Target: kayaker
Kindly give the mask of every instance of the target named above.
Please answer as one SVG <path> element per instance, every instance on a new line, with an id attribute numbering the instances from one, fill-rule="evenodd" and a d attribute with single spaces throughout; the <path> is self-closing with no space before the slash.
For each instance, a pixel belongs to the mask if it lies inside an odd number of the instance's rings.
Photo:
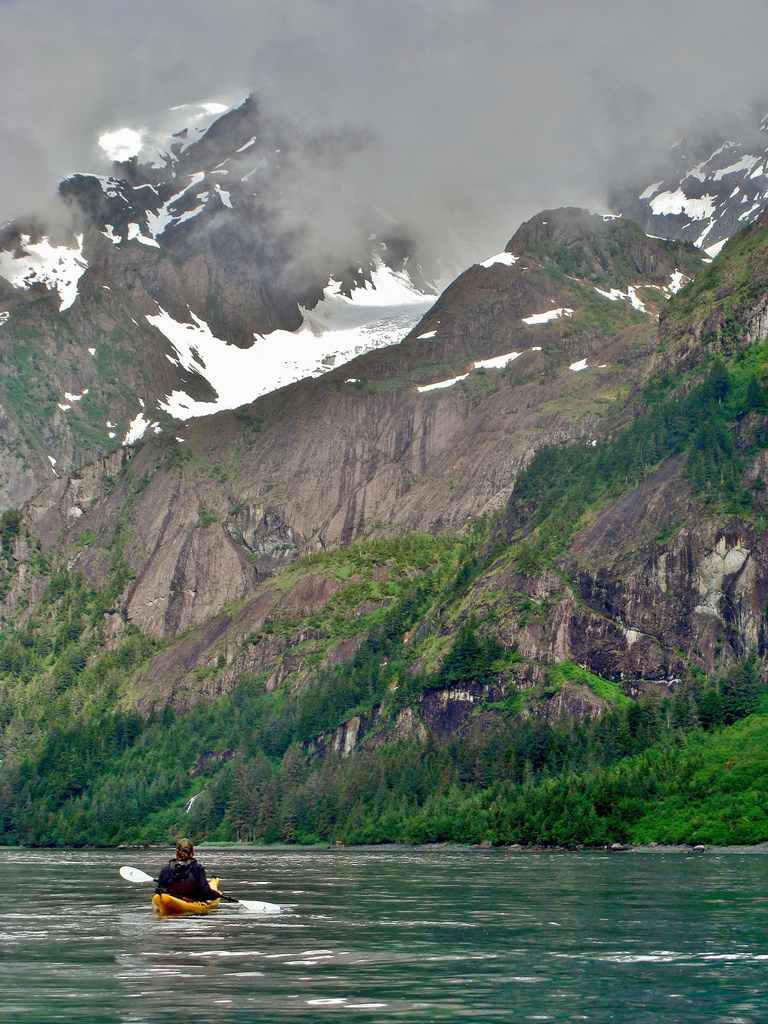
<path id="1" fill-rule="evenodd" d="M 189 839 L 183 838 L 176 843 L 175 857 L 160 871 L 156 893 L 167 893 L 178 898 L 203 901 L 213 900 L 221 896 L 220 892 L 211 888 L 207 880 L 204 867 L 195 859 L 193 845 Z"/>

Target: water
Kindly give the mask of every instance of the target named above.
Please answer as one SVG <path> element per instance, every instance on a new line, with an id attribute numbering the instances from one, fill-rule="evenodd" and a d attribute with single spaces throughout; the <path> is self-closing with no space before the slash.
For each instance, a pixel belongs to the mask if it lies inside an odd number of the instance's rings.
<path id="1" fill-rule="evenodd" d="M 156 874 L 163 854 L 131 851 L 83 852 L 0 850 L 0 1019 L 16 1023 L 151 1024 L 189 1019 L 207 1022 L 359 1022 L 527 1021 L 731 1024 L 768 1021 L 768 901 L 765 890 L 768 861 L 759 855 L 547 853 L 443 849 L 262 851 L 238 849 L 200 853 L 211 874 L 221 872 L 227 892 L 287 905 L 282 916 L 263 918 L 229 906 L 207 917 L 159 920 L 149 910 L 149 888 L 131 886 L 118 876 L 117 867 L 126 862 Z"/>

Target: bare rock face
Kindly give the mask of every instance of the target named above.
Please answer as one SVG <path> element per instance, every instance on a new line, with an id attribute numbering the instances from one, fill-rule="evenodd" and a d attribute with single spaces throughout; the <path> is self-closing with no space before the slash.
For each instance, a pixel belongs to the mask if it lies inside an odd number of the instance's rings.
<path id="1" fill-rule="evenodd" d="M 122 600 L 124 617 L 152 635 L 167 638 L 205 622 L 225 605 L 248 594 L 259 581 L 302 555 L 391 531 L 460 529 L 474 517 L 503 508 L 518 472 L 539 446 L 592 435 L 628 381 L 643 381 L 655 343 L 655 320 L 626 302 L 606 299 L 590 285 L 552 273 L 535 260 L 521 255 L 517 261 L 472 267 L 453 284 L 403 344 L 365 354 L 338 371 L 285 388 L 237 411 L 190 422 L 178 434 L 151 435 L 117 473 L 114 464 L 102 464 L 103 490 L 80 501 L 76 484 L 55 481 L 32 506 L 32 529 L 47 549 L 86 533 L 88 548 L 78 555 L 79 566 L 96 585 L 104 582 L 118 530 L 133 579 Z"/>
<path id="2" fill-rule="evenodd" d="M 289 586 L 284 581 L 268 580 L 257 585 L 255 592 L 234 611 L 219 612 L 154 657 L 135 687 L 136 705 L 143 710 L 163 705 L 170 700 L 179 708 L 189 707 L 203 697 L 209 698 L 227 690 L 246 674 L 256 677 L 267 677 L 266 688 L 272 690 L 288 676 L 301 671 L 303 656 L 296 651 L 297 646 L 309 638 L 309 630 L 275 633 L 268 628 L 271 622 L 300 620 L 322 609 L 340 588 L 341 583 L 320 573 L 301 573 Z M 160 636 L 167 625 L 163 622 L 159 627 Z"/>
<path id="3" fill-rule="evenodd" d="M 471 607 L 480 620 L 491 614 L 498 625 L 498 635 L 506 646 L 514 645 L 531 666 L 572 660 L 601 676 L 644 688 L 649 682 L 674 687 L 690 662 L 711 673 L 751 651 L 766 653 L 766 602 L 768 598 L 768 549 L 764 535 L 734 518 L 725 522 L 708 516 L 694 503 L 679 459 L 675 459 L 605 509 L 576 536 L 564 564 L 567 582 L 556 572 L 528 578 L 510 568 L 495 566 L 474 588 Z M 542 675 L 528 668 L 528 677 L 534 681 Z"/>
<path id="4" fill-rule="evenodd" d="M 233 511 L 231 517 L 225 522 L 225 529 L 236 545 L 247 550 L 252 557 L 252 562 L 258 572 L 268 575 L 294 560 L 298 551 L 298 545 L 293 531 L 283 518 L 279 511 L 248 505 Z"/>
<path id="5" fill-rule="evenodd" d="M 159 548 L 137 578 L 127 596 L 126 611 L 129 620 L 151 635 L 174 635 L 207 620 L 225 604 L 242 596 L 246 589 L 250 576 L 237 551 L 228 541 L 218 525 L 198 527 L 181 535 L 170 537 L 161 528 Z"/>

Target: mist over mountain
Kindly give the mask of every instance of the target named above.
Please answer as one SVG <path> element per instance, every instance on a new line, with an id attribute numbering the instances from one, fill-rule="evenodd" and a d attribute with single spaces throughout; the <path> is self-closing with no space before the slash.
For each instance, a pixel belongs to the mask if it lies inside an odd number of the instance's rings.
<path id="1" fill-rule="evenodd" d="M 640 175 L 695 122 L 704 130 L 735 116 L 763 91 L 761 39 L 768 24 L 768 12 L 759 0 L 730 4 L 727 18 L 713 1 L 677 4 L 590 1 L 578 5 L 555 3 L 426 0 L 396 4 L 304 2 L 287 9 L 275 2 L 226 2 L 215 9 L 199 0 L 152 5 L 143 0 L 126 7 L 83 0 L 66 8 L 49 0 L 31 5 L 9 0 L 0 7 L 0 89 L 9 98 L 0 129 L 0 220 L 43 209 L 61 177 L 74 171 L 109 172 L 97 139 L 106 131 L 147 128 L 167 109 L 199 101 L 231 103 L 254 91 L 268 115 L 312 136 L 353 131 L 364 142 L 331 167 L 310 159 L 293 169 L 301 185 L 276 194 L 276 205 L 287 224 L 306 224 L 309 206 L 319 237 L 344 241 L 362 203 L 406 222 L 427 259 L 439 252 L 456 269 L 501 247 L 510 228 L 539 209 L 564 203 L 603 208 L 608 188 Z"/>

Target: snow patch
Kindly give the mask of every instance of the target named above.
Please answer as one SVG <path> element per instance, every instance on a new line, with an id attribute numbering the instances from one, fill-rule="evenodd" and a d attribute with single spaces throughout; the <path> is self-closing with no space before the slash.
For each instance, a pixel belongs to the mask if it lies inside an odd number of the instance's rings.
<path id="1" fill-rule="evenodd" d="M 149 426 L 149 422 L 145 417 L 143 411 L 140 411 L 134 419 L 130 423 L 126 434 L 122 443 L 125 446 L 136 443 L 142 437 Z"/>
<path id="2" fill-rule="evenodd" d="M 20 241 L 23 254 L 18 258 L 8 251 L 0 252 L 0 275 L 15 287 L 26 288 L 39 284 L 57 292 L 60 299 L 60 312 L 72 307 L 78 295 L 78 281 L 89 265 L 83 256 L 83 234 L 76 236 L 77 248 L 52 244 L 45 235 L 40 242 L 32 243 L 29 235 L 22 235 Z"/>
<path id="3" fill-rule="evenodd" d="M 758 202 L 753 204 L 748 210 L 743 213 L 738 217 L 738 221 L 741 222 L 747 220 L 757 211 L 761 209 L 761 203 Z"/>
<path id="4" fill-rule="evenodd" d="M 256 141 L 256 137 L 254 136 L 234 152 L 240 153 L 245 151 L 253 145 Z"/>
<path id="5" fill-rule="evenodd" d="M 341 295 L 340 283 L 332 279 L 314 309 L 301 309 L 304 321 L 296 332 L 277 330 L 265 336 L 256 336 L 252 348 L 242 349 L 214 336 L 206 322 L 190 311 L 191 323 L 179 323 L 158 305 L 158 314 L 146 316 L 147 321 L 163 333 L 173 347 L 178 364 L 185 369 L 203 375 L 218 396 L 214 402 L 196 401 L 180 390 L 173 391 L 160 402 L 160 408 L 177 419 L 186 419 L 240 406 L 264 394 L 303 378 L 318 376 L 365 352 L 401 341 L 434 303 L 435 296 L 419 292 L 405 275 L 393 271 L 378 260 L 372 275 L 372 285 L 353 290 L 351 298 Z"/>
<path id="6" fill-rule="evenodd" d="M 705 169 L 714 159 L 726 150 L 732 148 L 737 144 L 732 141 L 727 141 L 713 152 L 710 156 L 690 170 L 686 176 L 694 178 L 702 182 L 706 180 L 708 175 Z"/>
<path id="7" fill-rule="evenodd" d="M 509 266 L 512 266 L 521 258 L 508 252 L 501 252 L 481 262 L 479 266 L 486 268 L 489 268 L 497 264 Z"/>
<path id="8" fill-rule="evenodd" d="M 215 184 L 215 190 L 221 200 L 222 204 L 229 209 L 233 209 L 233 205 L 230 196 L 230 192 L 223 189 L 217 184 Z"/>
<path id="9" fill-rule="evenodd" d="M 586 358 L 578 361 L 570 364 L 569 368 L 571 371 L 578 372 L 588 368 L 588 363 Z"/>
<path id="10" fill-rule="evenodd" d="M 190 180 L 185 187 L 175 194 L 163 204 L 157 212 L 145 211 L 151 236 L 155 239 L 163 233 L 170 224 L 180 221 L 181 216 L 171 213 L 172 207 L 191 189 L 204 180 L 205 172 L 195 172 L 189 176 Z"/>
<path id="11" fill-rule="evenodd" d="M 611 288 L 610 290 L 606 290 L 596 287 L 594 288 L 596 292 L 611 301 L 617 301 L 622 299 L 626 299 L 629 297 L 624 292 L 616 288 Z"/>
<path id="12" fill-rule="evenodd" d="M 417 340 L 425 340 L 430 339 L 435 337 L 437 333 L 437 330 L 433 330 L 422 334 L 417 336 Z"/>
<path id="13" fill-rule="evenodd" d="M 713 219 L 703 231 L 696 240 L 694 244 L 699 248 L 701 248 L 704 241 L 715 225 L 715 221 Z"/>
<path id="14" fill-rule="evenodd" d="M 6 323 L 10 318 L 10 311 L 0 311 L 0 325 Z"/>
<path id="15" fill-rule="evenodd" d="M 97 350 L 93 347 L 89 347 L 87 350 L 91 356 L 95 356 Z"/>
<path id="16" fill-rule="evenodd" d="M 485 360 L 475 361 L 473 365 L 475 369 L 498 369 L 503 368 L 520 356 L 522 352 L 514 351 L 509 353 L 495 357 L 490 358 Z"/>
<path id="17" fill-rule="evenodd" d="M 729 239 L 726 238 L 706 248 L 705 252 L 713 259 L 718 255 L 722 249 L 726 244 Z"/>
<path id="18" fill-rule="evenodd" d="M 67 392 L 63 393 L 65 398 L 68 402 L 76 402 L 80 401 L 83 397 L 89 393 L 89 389 L 85 388 L 80 394 L 75 394 Z"/>
<path id="19" fill-rule="evenodd" d="M 420 393 L 424 393 L 436 390 L 448 388 L 465 379 L 469 376 L 469 372 L 447 380 L 423 386 L 417 386 L 417 391 Z"/>
<path id="20" fill-rule="evenodd" d="M 669 292 L 674 295 L 681 289 L 688 280 L 689 279 L 676 268 L 672 274 L 668 288 Z"/>
<path id="21" fill-rule="evenodd" d="M 760 161 L 759 157 L 751 155 L 745 155 L 738 161 L 724 168 L 717 170 L 712 177 L 714 181 L 719 181 L 726 176 L 730 174 L 753 169 L 755 164 Z"/>
<path id="22" fill-rule="evenodd" d="M 639 194 L 638 198 L 642 200 L 644 199 L 648 199 L 655 194 L 662 185 L 664 181 L 659 181 L 648 186 L 643 192 Z"/>
<path id="23" fill-rule="evenodd" d="M 633 308 L 641 312 L 648 312 L 642 300 L 640 299 L 634 286 L 628 286 L 627 293 L 628 298 Z"/>
<path id="24" fill-rule="evenodd" d="M 483 360 L 473 361 L 472 370 L 489 369 L 502 369 L 521 355 L 522 351 L 514 351 L 502 355 Z M 470 372 L 442 381 L 427 385 L 417 386 L 417 391 L 423 393 L 450 387 L 468 377 Z M 528 350 L 538 352 L 542 350 L 540 346 L 535 346 Z"/>
<path id="25" fill-rule="evenodd" d="M 533 325 L 547 323 L 565 317 L 572 317 L 574 312 L 573 308 L 563 307 L 550 310 L 543 313 L 533 314 L 527 317 L 522 318 L 523 322 L 529 325 Z"/>
<path id="26" fill-rule="evenodd" d="M 686 214 L 693 221 L 706 219 L 713 216 L 715 195 L 707 194 L 699 198 L 689 198 L 679 187 L 677 190 L 662 192 L 650 201 L 650 206 L 653 213 L 658 216 Z"/>
<path id="27" fill-rule="evenodd" d="M 160 248 L 159 243 L 152 237 L 142 234 L 139 224 L 131 222 L 128 226 L 128 231 L 127 240 L 135 240 L 145 245 L 153 247 Z"/>

